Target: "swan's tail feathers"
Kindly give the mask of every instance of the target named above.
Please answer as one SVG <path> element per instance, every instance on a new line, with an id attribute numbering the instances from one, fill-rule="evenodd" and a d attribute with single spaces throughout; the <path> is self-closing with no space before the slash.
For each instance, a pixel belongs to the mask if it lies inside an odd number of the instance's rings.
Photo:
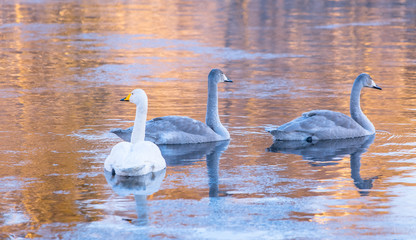
<path id="1" fill-rule="evenodd" d="M 111 129 L 110 132 L 116 134 L 117 135 L 121 134 L 124 130 L 120 128 L 113 128 L 115 129 Z"/>
<path id="2" fill-rule="evenodd" d="M 125 129 L 117 128 L 111 129 L 110 132 L 113 133 L 125 141 L 129 142 L 131 141 L 131 137 L 133 129 L 133 127 L 132 127 Z"/>
<path id="3" fill-rule="evenodd" d="M 116 133 L 122 130 L 121 128 L 114 128 L 109 131 L 112 133 Z"/>

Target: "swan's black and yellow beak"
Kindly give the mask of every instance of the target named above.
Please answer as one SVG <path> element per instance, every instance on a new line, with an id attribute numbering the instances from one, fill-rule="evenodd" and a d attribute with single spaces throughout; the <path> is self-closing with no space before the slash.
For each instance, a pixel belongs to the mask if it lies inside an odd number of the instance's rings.
<path id="1" fill-rule="evenodd" d="M 131 93 L 126 97 L 121 99 L 120 101 L 129 101 L 130 97 L 131 97 Z"/>
<path id="2" fill-rule="evenodd" d="M 223 72 L 222 74 L 223 82 L 234 82 L 232 80 L 228 79 L 228 78 Z"/>

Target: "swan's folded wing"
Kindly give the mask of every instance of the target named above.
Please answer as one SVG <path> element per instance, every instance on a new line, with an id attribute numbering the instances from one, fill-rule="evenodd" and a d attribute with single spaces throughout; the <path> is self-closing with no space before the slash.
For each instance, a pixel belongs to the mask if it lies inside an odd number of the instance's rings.
<path id="1" fill-rule="evenodd" d="M 216 136 L 215 132 L 205 124 L 199 121 L 192 119 L 188 117 L 178 116 L 167 116 L 163 117 L 155 118 L 148 121 L 146 125 L 146 140 L 161 144 L 184 143 L 190 142 L 188 143 L 197 142 L 197 138 L 204 138 L 209 137 Z"/>
<path id="2" fill-rule="evenodd" d="M 166 168 L 166 163 L 162 155 L 158 146 L 151 142 L 145 141 L 140 141 L 134 144 L 128 143 L 132 147 L 125 152 L 123 156 L 120 156 L 120 160 L 114 166 L 115 171 L 116 175 L 125 176 L 139 176 L 147 174 L 150 172 L 156 172 Z"/>
<path id="3" fill-rule="evenodd" d="M 358 124 L 355 120 L 348 116 L 342 113 L 326 110 L 316 110 L 308 112 L 303 114 L 308 116 L 311 122 L 312 122 L 317 126 L 318 126 L 322 128 L 336 128 L 334 127 L 340 128 L 351 131 L 354 131 L 365 130 L 362 126 Z"/>
<path id="4" fill-rule="evenodd" d="M 188 117 L 180 116 L 166 116 L 164 117 L 160 117 L 147 121 L 146 126 L 146 130 L 152 131 L 168 131 L 181 132 L 199 135 L 203 135 L 211 132 L 212 131 L 206 124 Z"/>
<path id="5" fill-rule="evenodd" d="M 303 113 L 301 117 L 298 118 L 279 127 L 278 129 L 284 131 L 302 131 L 306 132 L 315 131 L 318 129 L 325 129 L 337 127 L 349 128 L 354 127 L 358 124 L 348 116 L 342 113 L 326 110 L 315 110 L 309 112 Z"/>
<path id="6" fill-rule="evenodd" d="M 126 158 L 126 157 L 130 151 L 131 147 L 131 143 L 125 142 L 120 142 L 113 147 L 109 155 L 106 159 L 104 164 L 105 170 L 109 171 L 110 172 L 114 169 L 115 165 L 120 164 L 120 160 L 122 163 L 122 160 Z"/>
<path id="7" fill-rule="evenodd" d="M 315 110 L 309 112 L 303 113 L 302 116 L 287 123 L 277 128 L 276 131 L 290 133 L 298 132 L 304 134 L 303 136 L 309 135 L 315 137 L 319 139 L 325 139 L 346 138 L 366 135 L 366 131 L 356 122 L 351 118 L 343 113 L 326 110 Z"/>

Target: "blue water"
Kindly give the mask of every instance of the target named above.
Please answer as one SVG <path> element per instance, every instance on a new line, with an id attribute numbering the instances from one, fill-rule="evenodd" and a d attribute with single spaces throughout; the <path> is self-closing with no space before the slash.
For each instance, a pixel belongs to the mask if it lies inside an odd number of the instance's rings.
<path id="1" fill-rule="evenodd" d="M 414 239 L 416 235 L 416 152 L 415 115 L 416 105 L 415 2 L 411 1 L 227 1 L 171 1 L 78 2 L 66 1 L 18 1 L 1 4 L 0 13 L 0 127 L 0 194 L 0 239 L 297 239 Z M 149 119 L 167 115 L 182 115 L 205 121 L 207 76 L 211 68 L 220 68 L 234 83 L 219 85 L 219 110 L 221 121 L 231 134 L 231 141 L 189 146 L 161 146 L 168 168 L 163 172 L 138 178 L 118 179 L 105 174 L 103 164 L 112 147 L 122 140 L 109 132 L 112 128 L 132 126 L 135 111 L 134 105 L 118 101 L 135 88 L 143 88 L 149 96 Z M 377 129 L 376 136 L 350 140 L 273 144 L 272 137 L 265 129 L 283 124 L 312 109 L 328 109 L 349 114 L 349 95 L 353 80 L 362 72 L 368 72 L 383 90 L 363 89 L 360 106 Z"/>

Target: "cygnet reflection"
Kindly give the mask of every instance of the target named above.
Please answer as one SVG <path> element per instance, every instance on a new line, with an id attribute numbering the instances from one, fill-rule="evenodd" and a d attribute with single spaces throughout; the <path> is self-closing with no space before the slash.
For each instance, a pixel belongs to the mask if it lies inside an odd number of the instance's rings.
<path id="1" fill-rule="evenodd" d="M 225 142 L 230 142 L 228 141 L 222 141 L 218 142 L 213 142 L 194 144 L 176 144 L 162 145 L 158 145 L 161 151 L 162 155 L 166 161 L 168 166 L 180 166 L 191 165 L 205 157 L 208 154 L 215 150 L 217 145 L 221 145 Z"/>
<path id="2" fill-rule="evenodd" d="M 218 197 L 219 195 L 219 165 L 221 156 L 226 149 L 228 148 L 230 142 L 229 140 L 227 141 L 217 142 L 217 143 L 214 149 L 206 155 L 206 160 L 209 182 L 208 180 L 209 186 L 209 197 Z"/>
<path id="3" fill-rule="evenodd" d="M 207 143 L 193 144 L 163 145 L 159 145 L 161 150 L 162 154 L 166 160 L 168 166 L 181 166 L 190 165 L 197 161 L 201 161 L 206 156 L 207 172 L 208 170 L 209 196 L 212 197 L 219 197 L 219 168 L 220 158 L 222 154 L 229 146 L 230 140 L 225 141 L 211 142 Z"/>
<path id="4" fill-rule="evenodd" d="M 297 141 L 275 141 L 269 148 L 265 149 L 270 152 L 276 152 L 301 155 L 306 160 L 310 160 L 312 166 L 320 166 L 337 164 L 337 161 L 341 160 L 346 155 L 350 155 L 351 178 L 354 180 L 354 185 L 358 188 L 361 195 L 368 195 L 369 191 L 365 191 L 373 187 L 373 182 L 378 176 L 366 179 L 361 178 L 360 169 L 361 154 L 365 153 L 374 141 L 375 135 L 372 135 L 363 137 L 346 139 L 327 140 L 323 140 L 315 142 Z"/>

